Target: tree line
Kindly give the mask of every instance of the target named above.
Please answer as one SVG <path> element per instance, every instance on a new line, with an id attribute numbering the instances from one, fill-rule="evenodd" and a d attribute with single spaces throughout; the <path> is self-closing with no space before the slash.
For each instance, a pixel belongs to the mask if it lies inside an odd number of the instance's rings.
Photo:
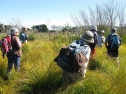
<path id="1" fill-rule="evenodd" d="M 51 32 L 60 31 L 64 31 L 62 32 L 68 31 L 72 32 L 75 31 L 81 33 L 82 31 L 89 30 L 91 25 L 96 25 L 98 28 L 98 30 L 102 30 L 102 29 L 106 31 L 108 31 L 112 29 L 110 28 L 117 27 L 118 30 L 121 36 L 123 35 L 121 34 L 125 34 L 126 26 L 126 14 L 125 5 L 121 4 L 118 0 L 118 2 L 115 0 L 106 0 L 108 1 L 101 3 L 103 4 L 97 5 L 96 3 L 95 7 L 89 7 L 88 9 L 84 9 L 77 12 L 79 13 L 72 14 L 71 17 L 73 21 L 73 23 L 76 25 L 73 27 L 69 26 L 69 24 L 65 24 L 64 26 L 59 26 L 53 25 L 51 26 L 51 30 L 49 30 L 46 24 L 34 25 L 28 30 L 31 30 L 40 32 L 44 32 L 53 31 Z M 12 25 L 3 25 L 1 22 L 0 25 L 0 32 L 5 32 L 5 31 L 7 32 L 11 26 Z M 20 22 L 13 21 L 15 22 L 17 26 L 20 26 Z"/>

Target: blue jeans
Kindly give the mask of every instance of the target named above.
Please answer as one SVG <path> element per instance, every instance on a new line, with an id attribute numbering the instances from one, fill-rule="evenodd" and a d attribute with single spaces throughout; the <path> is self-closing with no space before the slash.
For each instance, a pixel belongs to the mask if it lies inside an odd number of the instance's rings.
<path id="1" fill-rule="evenodd" d="M 12 69 L 14 63 L 15 70 L 18 71 L 20 70 L 20 57 L 14 54 L 9 54 L 7 55 L 8 61 L 8 65 L 7 72 L 10 72 Z"/>

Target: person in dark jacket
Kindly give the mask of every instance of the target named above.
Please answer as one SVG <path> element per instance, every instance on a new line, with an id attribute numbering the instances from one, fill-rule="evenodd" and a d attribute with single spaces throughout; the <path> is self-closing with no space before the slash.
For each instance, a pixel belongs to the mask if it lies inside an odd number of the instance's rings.
<path id="1" fill-rule="evenodd" d="M 118 60 L 118 55 L 119 51 L 118 53 L 119 48 L 115 49 L 111 49 L 111 43 L 112 37 L 111 39 L 112 35 L 117 35 L 118 36 L 119 46 L 122 44 L 121 38 L 120 37 L 117 33 L 117 29 L 116 28 L 112 28 L 111 31 L 111 32 L 106 38 L 105 42 L 105 46 L 107 50 L 107 54 L 112 57 L 116 57 Z"/>
<path id="2" fill-rule="evenodd" d="M 92 26 L 90 31 L 94 34 L 94 42 L 89 44 L 89 45 L 91 49 L 91 58 L 94 59 L 96 51 L 96 48 L 95 48 L 98 41 L 98 35 L 97 30 L 97 26 Z"/>
<path id="3" fill-rule="evenodd" d="M 21 32 L 20 33 L 20 40 L 22 43 L 26 43 L 28 38 L 28 35 L 26 31 L 27 31 L 27 28 L 25 27 L 23 27 Z"/>

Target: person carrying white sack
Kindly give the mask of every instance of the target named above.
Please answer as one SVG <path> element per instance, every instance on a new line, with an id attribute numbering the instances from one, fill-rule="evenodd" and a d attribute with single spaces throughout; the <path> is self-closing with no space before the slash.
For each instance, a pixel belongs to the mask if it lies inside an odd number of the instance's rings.
<path id="1" fill-rule="evenodd" d="M 93 39 L 94 35 L 91 31 L 86 31 L 82 36 L 80 40 L 79 39 L 79 43 L 80 43 L 84 44 L 83 48 L 83 52 L 86 57 L 88 60 L 80 69 L 80 71 L 71 73 L 72 72 L 68 72 L 64 70 L 63 71 L 63 82 L 62 86 L 65 87 L 66 87 L 74 82 L 75 82 L 79 79 L 81 79 L 85 78 L 85 76 L 87 68 L 88 65 L 91 52 L 91 49 L 89 45 L 90 43 L 94 43 L 94 37 Z"/>

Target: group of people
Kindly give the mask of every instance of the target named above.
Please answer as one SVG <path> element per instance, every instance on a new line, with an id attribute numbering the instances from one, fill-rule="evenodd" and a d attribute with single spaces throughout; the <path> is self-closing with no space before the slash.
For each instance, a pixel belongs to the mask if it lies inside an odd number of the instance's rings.
<path id="1" fill-rule="evenodd" d="M 100 46 L 101 47 L 102 47 L 104 43 L 108 53 L 108 55 L 118 58 L 118 49 L 115 50 L 111 49 L 111 36 L 114 34 L 118 36 L 120 42 L 119 46 L 120 45 L 122 44 L 121 39 L 119 36 L 119 35 L 116 34 L 117 30 L 118 29 L 114 28 L 111 30 L 111 34 L 109 34 L 105 39 L 104 33 L 106 32 L 103 30 L 101 30 L 100 34 L 97 33 L 98 29 L 97 31 L 97 26 L 93 26 L 92 25 L 91 30 L 85 31 L 81 38 L 81 40 L 88 46 L 84 46 L 83 52 L 87 59 L 89 60 L 91 58 L 89 57 L 94 57 L 96 52 L 96 45 Z M 7 71 L 7 75 L 9 75 L 12 69 L 13 65 L 14 65 L 16 71 L 19 71 L 20 69 L 20 59 L 22 55 L 21 51 L 22 43 L 28 42 L 27 41 L 28 36 L 26 32 L 28 30 L 25 28 L 24 27 L 20 33 L 20 38 L 18 38 L 19 33 L 19 29 L 15 28 L 12 28 L 10 33 L 12 37 L 12 42 L 13 52 L 9 53 L 9 52 L 7 53 L 8 63 Z M 67 72 L 63 70 L 63 86 L 65 87 L 76 81 L 81 78 L 85 78 L 86 71 L 89 61 L 88 62 L 87 62 L 83 65 L 78 72 L 74 73 Z"/>
<path id="2" fill-rule="evenodd" d="M 103 30 L 101 30 L 101 31 L 98 35 L 97 30 L 98 32 L 97 27 L 98 26 L 93 26 L 92 25 L 91 30 L 87 31 L 82 35 L 81 40 L 83 40 L 83 42 L 84 42 L 89 46 L 84 46 L 84 54 L 88 60 L 91 58 L 92 59 L 93 57 L 93 60 L 96 52 L 96 45 L 102 47 L 103 47 L 104 44 L 107 50 L 107 53 L 108 55 L 117 59 L 118 59 L 118 53 L 119 47 L 118 48 L 113 50 L 114 49 L 111 49 L 112 34 L 113 35 L 117 35 L 119 43 L 119 46 L 122 44 L 120 36 L 117 34 L 117 30 L 116 28 L 112 28 L 111 31 L 111 32 L 106 38 L 104 35 L 105 31 Z M 67 87 L 67 86 L 81 78 L 81 79 L 84 78 L 85 78 L 86 70 L 86 69 L 88 65 L 89 62 L 90 61 L 87 62 L 83 65 L 84 66 L 79 69 L 81 70 L 75 73 L 73 73 L 67 72 L 63 70 L 63 87 Z"/>
<path id="3" fill-rule="evenodd" d="M 27 30 L 27 28 L 23 27 L 21 32 L 19 34 L 19 29 L 15 28 L 11 28 L 10 32 L 11 38 L 11 42 L 13 50 L 13 52 L 8 52 L 7 55 L 8 60 L 7 71 L 6 79 L 8 79 L 9 76 L 11 72 L 13 65 L 14 65 L 16 71 L 19 71 L 20 69 L 20 59 L 22 56 L 21 48 L 23 43 L 27 42 L 27 40 L 28 36 L 26 32 Z M 21 38 L 18 38 L 18 34 L 19 36 Z"/>
<path id="4" fill-rule="evenodd" d="M 105 46 L 107 50 L 107 54 L 112 57 L 114 57 L 118 59 L 118 52 L 119 54 L 118 49 L 119 47 L 122 43 L 122 41 L 120 37 L 117 33 L 117 29 L 116 28 L 112 28 L 110 33 L 109 36 L 108 34 L 106 38 L 104 35 L 105 31 L 103 30 L 101 30 L 98 34 L 97 31 L 97 26 L 92 26 L 90 31 L 94 34 L 94 43 L 90 43 L 89 45 L 91 49 L 91 57 L 94 58 L 96 50 L 96 45 L 100 47 L 101 47 Z M 115 36 L 117 35 L 118 41 L 117 39 L 118 43 L 118 48 L 113 49 L 111 48 L 112 44 L 113 39 L 112 41 L 112 35 L 116 35 Z"/>

